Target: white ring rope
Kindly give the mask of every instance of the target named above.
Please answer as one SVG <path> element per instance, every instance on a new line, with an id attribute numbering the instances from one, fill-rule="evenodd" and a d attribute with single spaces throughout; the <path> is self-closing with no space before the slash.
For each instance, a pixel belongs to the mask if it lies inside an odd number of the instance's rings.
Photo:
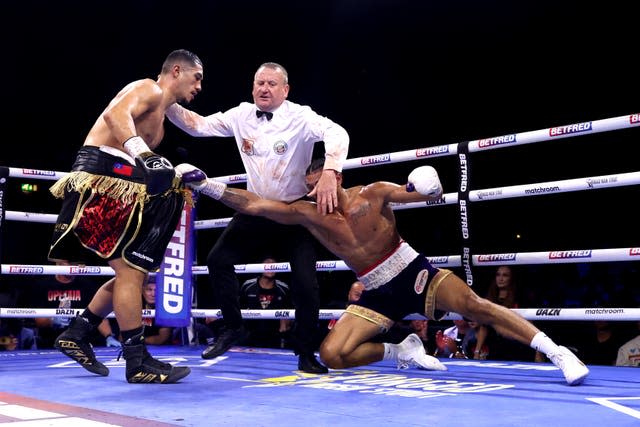
<path id="1" fill-rule="evenodd" d="M 473 255 L 473 264 L 477 266 L 516 265 L 580 263 L 629 261 L 640 261 L 640 247 L 597 249 L 564 250 Z M 8 275 L 74 275 L 113 276 L 115 273 L 111 267 L 99 266 L 79 266 L 11 264 L 1 264 L 1 274 Z M 250 264 L 235 264 L 235 272 L 239 274 L 253 274 L 271 271 L 282 272 L 291 272 L 290 264 L 286 262 L 265 264 L 258 263 Z M 430 263 L 438 267 L 460 267 L 462 263 L 459 254 L 449 256 L 431 256 L 427 257 Z M 348 271 L 349 269 L 343 261 L 317 261 L 316 266 L 317 271 Z M 197 275 L 208 274 L 208 266 L 192 266 L 192 274 Z"/>
<path id="2" fill-rule="evenodd" d="M 526 319 L 531 320 L 554 320 L 573 321 L 596 320 L 627 321 L 640 320 L 640 308 L 530 308 L 528 309 L 511 309 Z M 45 308 L 0 308 L 0 318 L 72 317 L 81 313 L 84 309 L 62 308 L 53 309 Z M 263 310 L 241 309 L 243 319 L 295 319 L 295 309 L 269 310 Z M 222 318 L 221 310 L 217 309 L 191 309 L 191 317 L 198 318 Z M 345 310 L 331 309 L 321 309 L 319 318 L 323 320 L 338 319 Z M 455 313 L 448 313 L 442 320 L 449 320 L 462 319 L 462 316 Z M 155 316 L 155 310 L 146 309 L 141 312 L 143 317 L 150 318 Z M 422 315 L 415 314 L 404 317 L 405 320 L 426 319 Z M 114 318 L 116 314 L 110 313 L 107 317 Z"/>
<path id="3" fill-rule="evenodd" d="M 469 196 L 470 200 L 475 202 L 519 197 L 523 197 L 579 191 L 635 185 L 640 184 L 640 172 L 635 172 L 562 180 L 477 190 L 470 191 Z M 32 213 L 6 210 L 6 220 L 46 223 L 55 223 L 57 218 L 55 214 Z M 397 210 L 428 207 L 428 206 L 458 204 L 458 193 L 445 193 L 440 200 L 433 202 L 392 203 L 392 209 Z M 195 230 L 227 227 L 231 217 L 207 220 L 195 220 Z"/>
<path id="4" fill-rule="evenodd" d="M 640 113 L 620 116 L 592 121 L 511 134 L 500 136 L 469 141 L 469 151 L 473 152 L 558 139 L 588 134 L 607 132 L 640 126 Z M 347 169 L 372 166 L 384 163 L 394 163 L 421 159 L 428 157 L 437 157 L 457 154 L 458 143 L 451 144 L 362 157 L 349 159 L 344 164 L 343 168 Z M 56 180 L 64 176 L 68 172 L 60 172 L 10 167 L 9 177 L 14 177 L 51 180 Z M 246 182 L 246 173 L 226 176 L 216 177 L 216 180 L 230 184 Z"/>
<path id="5" fill-rule="evenodd" d="M 636 127 L 640 126 L 640 114 L 630 114 L 611 118 L 469 141 L 468 150 L 473 152 Z M 591 249 L 472 255 L 472 263 L 476 266 L 486 266 L 510 264 L 539 264 L 632 261 L 640 260 L 640 247 Z M 640 172 L 625 173 L 468 191 L 472 202 L 624 186 L 640 185 Z M 640 320 L 640 309 L 624 308 L 595 308 L 563 309 L 536 308 L 530 309 L 512 309 L 529 320 Z M 344 165 L 344 169 L 381 165 L 457 154 L 459 144 L 450 144 L 348 159 Z M 1 264 L 1 274 L 30 275 L 115 275 L 111 267 L 93 266 L 68 266 Z M 75 314 L 78 310 L 71 309 L 0 308 L 0 317 L 64 317 Z M 56 180 L 68 173 L 62 172 L 10 167 L 9 177 Z M 10 211 L 5 211 L 5 220 L 48 223 L 55 223 L 58 215 Z M 236 273 L 257 273 L 267 271 L 290 272 L 290 266 L 287 262 L 270 264 L 235 264 Z M 295 310 L 242 310 L 243 318 L 255 318 L 272 319 L 295 317 Z M 393 204 L 392 209 L 405 209 L 458 203 L 458 193 L 446 193 L 439 201 L 426 203 Z M 461 255 L 448 256 L 428 257 L 431 263 L 440 267 L 462 267 Z M 202 229 L 226 227 L 231 218 L 195 221 L 195 229 Z M 316 265 L 317 271 L 350 270 L 343 261 L 319 261 Z M 214 178 L 219 181 L 231 184 L 246 182 L 246 173 Z M 192 309 L 192 317 L 222 317 L 219 309 L 204 310 Z M 320 319 L 338 318 L 343 310 L 321 310 Z M 193 274 L 208 274 L 207 266 L 193 266 Z M 149 318 L 155 315 L 154 310 L 145 310 L 142 315 Z M 445 319 L 461 318 L 458 314 L 451 313 Z M 417 315 L 406 318 L 424 318 Z"/>

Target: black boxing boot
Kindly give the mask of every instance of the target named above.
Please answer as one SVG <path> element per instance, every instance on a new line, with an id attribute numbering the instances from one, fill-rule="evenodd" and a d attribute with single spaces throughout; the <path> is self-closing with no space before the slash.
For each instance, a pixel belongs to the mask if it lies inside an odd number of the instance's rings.
<path id="1" fill-rule="evenodd" d="M 56 338 L 54 345 L 61 352 L 78 363 L 85 369 L 95 374 L 106 376 L 109 374 L 109 369 L 103 364 L 96 360 L 95 354 L 89 340 L 91 335 L 96 328 L 92 325 L 84 318 L 78 315 L 71 320 L 70 324 L 66 330 Z"/>
<path id="2" fill-rule="evenodd" d="M 124 358 L 126 361 L 126 378 L 129 383 L 174 383 L 188 375 L 191 372 L 189 367 L 175 367 L 170 364 L 162 362 L 152 357 L 146 348 L 142 332 L 124 341 L 122 350 Z"/>

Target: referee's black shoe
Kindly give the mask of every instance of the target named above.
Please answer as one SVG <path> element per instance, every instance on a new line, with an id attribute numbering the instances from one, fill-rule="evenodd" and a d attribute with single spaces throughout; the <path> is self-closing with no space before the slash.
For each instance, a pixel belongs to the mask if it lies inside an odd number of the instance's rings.
<path id="1" fill-rule="evenodd" d="M 201 357 L 205 359 L 212 359 L 221 355 L 228 351 L 232 346 L 237 344 L 244 340 L 248 337 L 248 331 L 242 326 L 238 328 L 232 328 L 224 327 L 220 335 L 213 344 L 209 346 L 202 352 Z"/>
<path id="2" fill-rule="evenodd" d="M 317 374 L 321 374 L 328 373 L 328 368 L 318 362 L 313 353 L 300 353 L 298 357 L 298 369 L 304 372 L 308 373 Z"/>

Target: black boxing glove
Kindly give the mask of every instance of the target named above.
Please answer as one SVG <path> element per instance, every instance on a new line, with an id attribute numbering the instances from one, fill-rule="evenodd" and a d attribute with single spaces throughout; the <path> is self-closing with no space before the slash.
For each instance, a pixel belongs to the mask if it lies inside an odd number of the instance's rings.
<path id="1" fill-rule="evenodd" d="M 175 174 L 174 166 L 165 158 L 151 151 L 142 138 L 138 136 L 134 136 L 125 141 L 123 145 L 126 151 L 135 159 L 136 165 L 142 169 L 144 177 L 145 184 L 147 188 L 147 193 L 152 196 L 163 193 L 171 188 Z"/>

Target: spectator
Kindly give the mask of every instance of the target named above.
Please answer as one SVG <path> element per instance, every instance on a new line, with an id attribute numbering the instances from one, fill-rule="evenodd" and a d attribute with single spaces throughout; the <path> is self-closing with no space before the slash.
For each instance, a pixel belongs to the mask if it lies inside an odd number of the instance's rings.
<path id="1" fill-rule="evenodd" d="M 476 331 L 476 339 L 477 341 L 473 356 L 474 359 L 482 359 L 489 358 L 495 360 L 522 360 L 527 361 L 538 360 L 535 352 L 531 348 L 513 340 L 505 338 L 496 333 L 495 329 L 486 325 L 479 325 Z M 494 279 L 492 279 L 487 292 L 486 299 L 509 309 L 518 308 L 518 290 L 513 269 L 509 266 L 499 266 L 496 270 Z"/>
<path id="2" fill-rule="evenodd" d="M 29 319 L 9 318 L 0 318 L 0 351 L 8 351 L 17 349 L 21 350 L 26 349 L 37 349 L 37 343 L 34 328 L 25 326 Z M 4 289 L 0 288 L 0 307 L 16 307 L 16 303 L 18 295 L 18 289 L 20 289 L 20 284 L 5 280 L 4 284 L 8 286 Z"/>
<path id="3" fill-rule="evenodd" d="M 23 319 L 17 319 L 12 318 L 8 319 L 0 319 L 0 351 L 25 350 L 34 350 L 38 348 L 37 345 L 35 333 L 33 329 L 23 325 Z"/>
<path id="4" fill-rule="evenodd" d="M 145 344 L 156 345 L 171 344 L 171 340 L 173 328 L 156 325 L 155 318 L 143 317 Z M 148 276 L 148 278 L 143 285 L 142 290 L 142 305 L 143 309 L 155 309 L 156 280 L 156 276 Z"/>
<path id="5" fill-rule="evenodd" d="M 615 366 L 619 348 L 626 342 L 626 336 L 622 332 L 621 325 L 614 322 L 603 320 L 597 320 L 590 323 L 587 335 L 581 339 L 578 345 L 582 361 L 587 364 L 602 365 Z"/>
<path id="6" fill-rule="evenodd" d="M 292 308 L 288 285 L 283 281 L 276 279 L 276 271 L 265 271 L 257 277 L 248 280 L 243 283 L 240 290 L 240 307 L 246 309 L 271 310 L 288 309 Z M 274 320 L 268 319 L 252 319 L 246 322 L 246 326 L 249 333 L 247 339 L 242 342 L 248 346 L 275 348 L 283 348 L 287 347 L 286 338 L 292 324 L 292 320 L 283 318 Z M 268 257 L 261 261 L 265 264 L 271 264 L 276 262 L 274 258 Z"/>
<path id="7" fill-rule="evenodd" d="M 421 340 L 425 349 L 426 353 L 431 354 L 436 353 L 435 338 L 429 331 L 429 319 L 413 319 L 408 322 L 408 330 L 402 339 L 412 332 L 414 332 Z M 396 325 L 401 325 L 404 323 L 396 322 Z"/>
<path id="8" fill-rule="evenodd" d="M 473 358 L 475 347 L 476 349 L 476 331 L 477 323 L 461 319 L 453 320 L 454 325 L 444 330 L 440 330 L 436 332 L 436 337 L 437 349 L 435 355 L 437 356 L 453 358 Z"/>
<path id="9" fill-rule="evenodd" d="M 618 349 L 616 362 L 616 366 L 627 366 L 640 367 L 640 321 L 636 322 L 637 330 L 636 332 L 638 333 L 635 337 L 625 343 Z"/>

